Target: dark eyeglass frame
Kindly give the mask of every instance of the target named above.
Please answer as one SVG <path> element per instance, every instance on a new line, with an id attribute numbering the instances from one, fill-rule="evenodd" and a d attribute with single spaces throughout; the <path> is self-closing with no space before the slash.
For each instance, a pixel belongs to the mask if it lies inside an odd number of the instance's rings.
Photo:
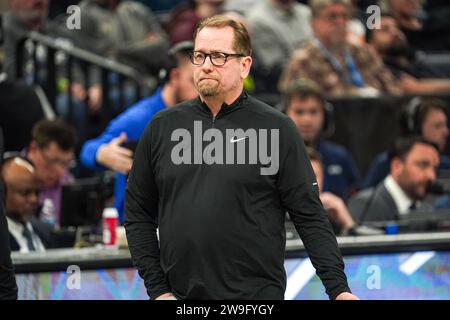
<path id="1" fill-rule="evenodd" d="M 243 57 L 245 57 L 245 55 L 240 53 L 234 53 L 228 54 L 230 53 L 217 52 L 205 53 L 201 51 L 191 51 L 189 54 L 190 59 L 191 63 L 198 66 L 203 65 L 208 57 L 209 57 L 211 63 L 215 66 L 219 67 L 225 65 L 230 57 L 238 58 Z M 201 63 L 196 63 L 194 57 L 195 53 L 199 53 L 203 55 L 203 58 Z M 218 64 L 214 62 L 215 57 L 216 58 L 221 58 L 225 59 L 223 64 Z M 220 56 L 213 57 L 213 55 L 222 55 L 219 57 Z"/>

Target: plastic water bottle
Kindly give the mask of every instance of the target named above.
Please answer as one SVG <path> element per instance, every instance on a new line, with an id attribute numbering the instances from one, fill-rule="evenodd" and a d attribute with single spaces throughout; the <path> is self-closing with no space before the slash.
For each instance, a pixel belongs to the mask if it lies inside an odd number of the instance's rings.
<path id="1" fill-rule="evenodd" d="M 118 212 L 116 208 L 105 208 L 103 212 L 103 242 L 105 246 L 110 247 L 115 247 L 116 245 L 116 228 L 118 224 Z"/>

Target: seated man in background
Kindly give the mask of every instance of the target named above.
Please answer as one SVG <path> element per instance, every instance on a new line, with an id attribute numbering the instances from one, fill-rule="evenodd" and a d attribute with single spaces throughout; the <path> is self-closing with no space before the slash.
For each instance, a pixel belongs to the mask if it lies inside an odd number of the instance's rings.
<path id="1" fill-rule="evenodd" d="M 351 193 L 358 187 L 359 179 L 359 173 L 350 154 L 341 146 L 325 140 L 322 138 L 332 133 L 332 127 L 331 110 L 326 110 L 326 102 L 322 92 L 318 86 L 312 81 L 305 79 L 301 79 L 292 82 L 283 96 L 284 108 L 284 113 L 290 117 L 296 125 L 307 146 L 314 148 L 320 155 L 323 161 L 324 173 L 323 191 L 328 191 L 346 200 Z"/>
<path id="2" fill-rule="evenodd" d="M 335 232 L 338 236 L 339 234 L 344 235 L 349 233 L 349 232 L 355 225 L 354 221 L 342 199 L 330 192 L 323 192 L 323 178 L 324 180 L 323 164 L 320 156 L 314 149 L 307 147 L 308 156 L 309 156 L 313 170 L 315 174 L 319 189 L 320 199 L 322 203 L 327 211 Z"/>
<path id="3" fill-rule="evenodd" d="M 118 210 L 120 215 L 120 221 L 123 222 L 123 209 L 126 181 L 126 176 L 131 169 L 133 152 L 121 145 L 128 140 L 137 141 L 152 117 L 159 111 L 172 106 L 182 101 L 195 98 L 197 94 L 193 80 L 193 66 L 189 59 L 189 53 L 193 48 L 193 42 L 182 42 L 172 47 L 169 53 L 169 63 L 163 71 L 166 75 L 162 81 L 166 83 L 156 91 L 154 95 L 142 100 L 111 121 L 107 128 L 99 137 L 85 142 L 80 153 L 80 159 L 83 165 L 91 169 L 99 170 L 110 169 L 117 172 L 115 184 L 115 206 Z"/>
<path id="4" fill-rule="evenodd" d="M 427 98 L 423 99 L 416 97 L 410 101 L 403 111 L 401 119 L 401 124 L 404 135 L 420 135 L 426 140 L 434 143 L 439 147 L 440 157 L 440 161 L 439 170 L 450 170 L 450 158 L 443 154 L 446 146 L 449 134 L 447 114 L 448 107 L 444 100 L 433 98 Z M 389 166 L 388 152 L 383 152 L 375 157 L 368 171 L 363 184 L 363 188 L 374 187 L 386 177 L 389 173 Z"/>
<path id="5" fill-rule="evenodd" d="M 359 224 L 371 221 L 385 221 L 398 220 L 401 215 L 405 215 L 418 208 L 426 206 L 423 202 L 427 194 L 427 187 L 432 183 L 436 183 L 436 172 L 439 165 L 439 150 L 436 145 L 420 137 L 409 137 L 397 139 L 389 152 L 390 166 L 390 174 L 380 183 L 375 188 L 365 189 L 356 194 L 349 202 L 348 208 L 354 219 Z"/>
<path id="6" fill-rule="evenodd" d="M 295 51 L 284 69 L 279 82 L 279 91 L 284 91 L 292 80 L 300 78 L 308 78 L 314 80 L 328 96 L 375 96 L 383 93 L 390 94 L 402 94 L 401 90 L 395 81 L 391 73 L 384 65 L 380 57 L 375 54 L 367 45 L 357 46 L 347 41 L 348 30 L 347 25 L 351 17 L 352 6 L 350 0 L 313 0 L 309 2 L 312 13 L 311 23 L 315 38 L 304 47 Z"/>
<path id="7" fill-rule="evenodd" d="M 450 79 L 438 74 L 438 72 L 432 69 L 419 59 L 417 53 L 412 51 L 404 34 L 398 27 L 396 20 L 391 16 L 385 14 L 380 17 L 381 28 L 370 30 L 367 34 L 368 42 L 382 58 L 384 63 L 398 80 L 403 91 L 408 94 L 427 94 L 450 93 Z"/>
<path id="8" fill-rule="evenodd" d="M 6 191 L 5 202 L 5 206 L 10 237 L 10 245 L 12 251 L 19 251 L 24 253 L 32 251 L 45 251 L 45 248 L 49 246 L 50 240 L 51 228 L 46 224 L 37 220 L 36 215 L 39 207 L 38 196 L 39 191 L 36 176 L 36 171 L 31 162 L 24 158 L 14 156 L 5 160 L 1 170 L 1 177 L 4 182 Z"/>
<path id="9" fill-rule="evenodd" d="M 33 127 L 32 134 L 32 140 L 28 148 L 22 151 L 22 155 L 26 157 L 32 162 L 35 167 L 35 173 L 40 188 L 39 197 L 39 202 L 42 206 L 40 217 L 41 220 L 51 225 L 58 225 L 59 223 L 62 192 L 63 185 L 72 182 L 73 178 L 68 169 L 74 159 L 74 153 L 76 142 L 76 133 L 74 128 L 70 125 L 61 120 L 41 120 Z"/>

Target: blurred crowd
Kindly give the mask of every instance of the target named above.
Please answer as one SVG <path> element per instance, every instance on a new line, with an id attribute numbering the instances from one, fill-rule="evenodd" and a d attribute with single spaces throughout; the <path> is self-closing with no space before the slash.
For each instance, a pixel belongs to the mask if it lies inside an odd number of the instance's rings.
<path id="1" fill-rule="evenodd" d="M 0 55 L 0 125 L 4 138 L 4 151 L 1 178 L 5 187 L 4 201 L 9 228 L 11 248 L 22 252 L 39 251 L 52 247 L 51 232 L 60 226 L 62 187 L 84 177 L 111 171 L 115 173 L 114 196 L 109 203 L 117 208 L 122 223 L 126 178 L 133 161 L 132 143 L 137 141 L 153 115 L 163 109 L 197 96 L 193 81 L 190 57 L 195 26 L 204 18 L 219 14 L 227 15 L 243 22 L 251 33 L 253 65 L 244 87 L 251 94 L 270 98 L 272 103 L 293 120 L 305 142 L 321 189 L 320 197 L 338 234 L 351 234 L 358 225 L 376 221 L 395 221 L 417 210 L 436 210 L 450 207 L 448 196 L 429 198 L 429 192 L 446 170 L 450 170 L 450 158 L 445 154 L 448 141 L 448 102 L 450 98 L 450 5 L 445 1 L 405 0 L 314 0 L 306 1 L 284 0 L 203 0 L 167 1 L 85 0 L 79 1 L 9 0 L 1 21 L 2 25 Z M 406 104 L 398 105 L 402 115 L 399 125 L 402 133 L 389 149 L 375 157 L 367 172 L 361 172 L 350 150 L 333 142 L 333 106 L 329 101 L 340 98 L 375 99 L 388 96 L 410 98 Z M 125 101 L 112 113 L 104 113 L 106 98 L 116 99 L 113 91 L 105 92 L 104 75 L 96 70 L 86 72 L 83 63 L 77 62 L 69 79 L 61 75 L 57 80 L 57 100 L 49 99 L 49 88 L 45 81 L 51 71 L 47 59 L 50 50 L 44 46 L 22 45 L 31 32 L 67 42 L 71 46 L 126 66 L 154 79 L 157 84 L 146 97 L 137 101 Z M 81 28 L 68 28 L 66 8 L 74 4 L 79 6 Z M 98 125 L 97 130 L 91 131 L 91 124 Z M 129 87 L 118 87 L 127 94 Z"/>

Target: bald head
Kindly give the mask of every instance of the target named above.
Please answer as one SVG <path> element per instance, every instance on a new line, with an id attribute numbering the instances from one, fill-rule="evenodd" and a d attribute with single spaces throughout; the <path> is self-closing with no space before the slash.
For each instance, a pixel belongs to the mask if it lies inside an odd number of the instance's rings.
<path id="1" fill-rule="evenodd" d="M 38 186 L 33 165 L 29 162 L 19 157 L 15 157 L 7 160 L 3 165 L 1 171 L 1 175 L 6 187 L 6 200 L 5 202 L 7 214 L 12 218 L 26 222 L 35 213 L 38 203 Z"/>

